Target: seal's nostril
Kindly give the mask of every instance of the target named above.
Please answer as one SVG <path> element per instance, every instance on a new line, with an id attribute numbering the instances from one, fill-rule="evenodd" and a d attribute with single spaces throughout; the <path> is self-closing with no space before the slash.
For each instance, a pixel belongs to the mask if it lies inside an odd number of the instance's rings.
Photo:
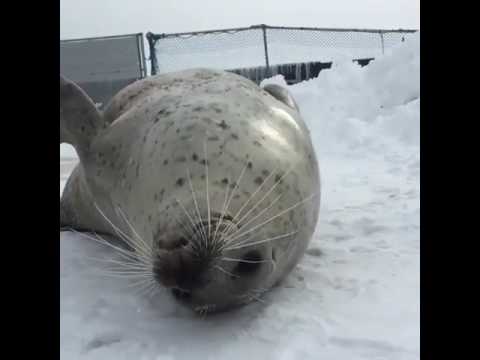
<path id="1" fill-rule="evenodd" d="M 173 288 L 172 290 L 172 294 L 174 295 L 176 299 L 184 301 L 187 301 L 191 299 L 192 295 L 190 291 L 177 288 Z"/>

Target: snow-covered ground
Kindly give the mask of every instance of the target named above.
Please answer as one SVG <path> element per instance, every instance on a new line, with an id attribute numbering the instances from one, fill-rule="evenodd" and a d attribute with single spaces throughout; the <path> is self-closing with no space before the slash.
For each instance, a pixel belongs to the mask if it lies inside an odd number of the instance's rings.
<path id="1" fill-rule="evenodd" d="M 326 360 L 389 359 L 419 359 L 419 123 L 420 119 L 419 76 L 419 33 L 392 52 L 363 68 L 348 61 L 320 73 L 319 77 L 290 87 L 310 128 L 318 155 L 322 177 L 322 200 L 319 224 L 307 254 L 281 287 L 267 294 L 263 303 L 255 303 L 234 312 L 201 318 L 178 306 L 168 294 L 160 292 L 151 299 L 134 292 L 125 280 L 98 276 L 99 271 L 88 257 L 115 257 L 107 248 L 70 233 L 61 233 L 61 359 L 136 359 L 141 360 L 194 359 L 322 359 Z M 60 191 L 75 160 L 60 159 Z M 65 157 L 73 154 L 64 145 L 60 153 Z M 278 76 L 267 81 L 284 82 Z"/>

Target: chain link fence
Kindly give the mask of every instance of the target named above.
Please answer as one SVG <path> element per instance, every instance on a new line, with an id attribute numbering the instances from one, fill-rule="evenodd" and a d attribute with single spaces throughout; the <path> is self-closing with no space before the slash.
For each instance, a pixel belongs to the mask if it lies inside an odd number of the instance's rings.
<path id="1" fill-rule="evenodd" d="M 248 27 L 183 33 L 160 34 L 146 33 L 150 51 L 151 71 L 152 75 L 197 67 L 217 68 L 232 71 L 243 75 L 257 82 L 266 77 L 277 74 L 283 74 L 291 83 L 317 76 L 321 69 L 330 67 L 332 62 L 344 59 L 357 61 L 364 65 L 374 58 L 383 54 L 390 48 L 405 40 L 417 30 L 340 29 L 293 27 L 279 27 L 263 25 L 257 25 Z"/>

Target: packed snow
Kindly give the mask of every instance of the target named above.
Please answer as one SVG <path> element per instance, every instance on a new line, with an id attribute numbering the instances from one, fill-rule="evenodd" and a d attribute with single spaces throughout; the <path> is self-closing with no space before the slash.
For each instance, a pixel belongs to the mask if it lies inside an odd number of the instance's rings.
<path id="1" fill-rule="evenodd" d="M 114 258 L 115 254 L 106 247 L 69 232 L 60 233 L 61 255 L 61 359 L 123 359 L 154 360 L 187 359 L 321 359 L 328 360 L 419 359 L 419 179 L 420 175 L 419 136 L 420 107 L 419 84 L 419 33 L 401 45 L 363 68 L 349 61 L 335 64 L 332 69 L 320 73 L 318 78 L 289 86 L 309 126 L 320 164 L 322 183 L 322 201 L 319 223 L 306 255 L 281 286 L 265 295 L 262 302 L 257 302 L 233 312 L 200 318 L 176 303 L 168 293 L 160 291 L 151 298 L 135 292 L 125 279 L 100 276 L 102 265 L 88 260 L 93 257 Z M 60 165 L 60 192 L 76 160 L 70 147 L 62 146 Z M 265 81 L 285 84 L 280 75 Z"/>

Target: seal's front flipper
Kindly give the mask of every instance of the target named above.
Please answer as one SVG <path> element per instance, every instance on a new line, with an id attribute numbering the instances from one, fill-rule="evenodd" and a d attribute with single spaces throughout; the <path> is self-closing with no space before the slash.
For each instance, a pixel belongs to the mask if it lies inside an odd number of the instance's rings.
<path id="1" fill-rule="evenodd" d="M 268 84 L 262 87 L 262 88 L 271 95 L 278 100 L 282 102 L 288 106 L 298 111 L 299 111 L 299 108 L 291 94 L 290 94 L 288 90 L 281 86 L 274 84 Z"/>
<path id="2" fill-rule="evenodd" d="M 87 150 L 92 139 L 104 125 L 103 117 L 93 102 L 85 92 L 77 85 L 71 81 L 60 75 L 60 143 L 67 143 L 74 146 L 79 156 Z"/>

